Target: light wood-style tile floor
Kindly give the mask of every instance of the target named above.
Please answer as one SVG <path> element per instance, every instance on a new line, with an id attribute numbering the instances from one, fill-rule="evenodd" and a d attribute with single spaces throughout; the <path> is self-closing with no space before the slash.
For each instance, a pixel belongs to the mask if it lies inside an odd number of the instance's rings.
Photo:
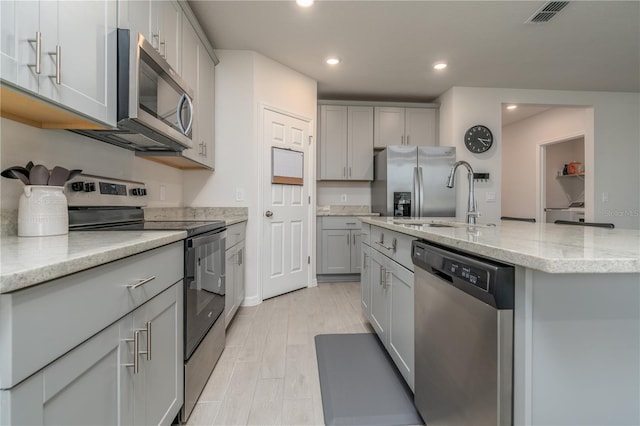
<path id="1" fill-rule="evenodd" d="M 227 330 L 226 347 L 186 425 L 320 425 L 324 424 L 314 339 L 316 334 L 374 332 L 361 311 L 359 282 L 351 283 L 321 283 L 316 287 L 300 290 L 267 300 L 255 307 L 241 307 Z"/>

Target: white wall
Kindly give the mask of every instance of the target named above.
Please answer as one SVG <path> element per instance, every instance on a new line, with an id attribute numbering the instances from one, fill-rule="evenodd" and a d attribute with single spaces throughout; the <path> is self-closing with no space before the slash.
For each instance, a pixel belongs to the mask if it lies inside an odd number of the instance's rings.
<path id="1" fill-rule="evenodd" d="M 270 59 L 251 51 L 216 50 L 220 63 L 216 68 L 215 157 L 215 172 L 205 172 L 185 171 L 184 176 L 184 206 L 240 206 L 248 208 L 248 217 L 246 243 L 246 293 L 245 304 L 251 305 L 261 301 L 259 283 L 261 275 L 260 262 L 262 251 L 260 234 L 263 217 L 260 207 L 261 186 L 259 172 L 262 168 L 258 133 L 261 105 L 268 105 L 312 119 L 315 129 L 317 86 L 315 81 Z M 309 165 L 315 165 L 315 141 L 310 150 Z M 243 189 L 244 201 L 236 202 L 236 189 Z M 313 176 L 310 181 L 315 182 L 315 169 L 311 169 Z M 311 253 L 313 259 L 316 253 Z"/>
<path id="2" fill-rule="evenodd" d="M 537 172 L 540 166 L 536 161 L 540 145 L 557 141 L 570 139 L 587 133 L 592 125 L 590 118 L 593 113 L 585 108 L 554 108 L 502 128 L 502 164 L 503 172 L 501 188 L 501 215 L 520 217 L 537 217 Z M 552 192 L 551 197 L 554 202 L 564 202 L 564 205 L 542 205 L 542 207 L 567 207 L 567 201 L 561 192 Z M 593 169 L 593 164 L 587 164 L 586 169 Z M 558 200 L 555 196 L 559 194 L 563 199 Z M 582 159 L 584 163 L 584 146 Z"/>
<path id="3" fill-rule="evenodd" d="M 371 182 L 356 182 L 342 181 L 338 182 L 330 181 L 317 181 L 317 206 L 338 205 L 344 205 L 371 206 Z M 346 195 L 346 201 L 342 201 L 342 195 Z"/>
<path id="4" fill-rule="evenodd" d="M 2 118 L 0 122 L 0 166 L 2 170 L 13 165 L 24 166 L 29 160 L 37 164 L 42 164 L 51 169 L 55 166 L 61 166 L 70 169 L 82 169 L 83 173 L 144 182 L 148 185 L 149 207 L 173 207 L 180 206 L 182 202 L 182 171 L 137 157 L 131 151 L 63 130 L 45 130 Z M 2 209 L 17 210 L 19 197 L 23 186 L 19 181 L 2 178 L 0 182 L 0 200 Z M 166 189 L 166 198 L 163 202 L 159 198 L 159 185 L 164 185 Z"/>
<path id="5" fill-rule="evenodd" d="M 479 171 L 491 172 L 491 181 L 478 189 L 479 208 L 483 215 L 479 222 L 494 222 L 499 220 L 501 200 L 500 193 L 502 174 L 502 157 L 501 104 L 506 103 L 521 103 L 564 106 L 588 107 L 587 114 L 592 114 L 594 125 L 585 135 L 585 164 L 593 164 L 593 173 L 586 175 L 585 183 L 586 221 L 613 222 L 618 227 L 640 229 L 640 169 L 638 165 L 640 161 L 640 93 L 630 93 L 561 91 L 455 87 L 436 100 L 443 105 L 440 112 L 441 145 L 450 144 L 458 147 L 458 159 L 466 160 Z M 478 123 L 486 125 L 493 131 L 496 142 L 489 152 L 482 154 L 470 154 L 462 143 L 464 133 L 469 127 Z M 466 188 L 464 184 L 457 184 L 458 217 L 462 219 L 466 208 Z M 486 203 L 485 198 L 487 192 L 496 192 L 496 203 Z M 608 202 L 602 202 L 604 192 L 608 197 Z"/>

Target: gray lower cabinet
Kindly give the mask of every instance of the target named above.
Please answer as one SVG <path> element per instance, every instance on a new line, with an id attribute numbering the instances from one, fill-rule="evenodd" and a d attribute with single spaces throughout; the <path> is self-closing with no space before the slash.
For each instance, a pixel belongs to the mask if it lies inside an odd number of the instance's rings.
<path id="1" fill-rule="evenodd" d="M 402 245 L 409 244 L 411 239 L 390 231 L 384 231 L 391 242 L 395 237 L 397 250 L 393 248 L 393 253 L 383 253 L 375 248 L 376 236 L 381 232 L 380 228 L 371 226 L 371 236 L 374 246 L 362 245 L 362 256 L 363 272 L 361 276 L 361 292 L 363 309 L 365 314 L 399 370 L 412 390 L 414 389 L 414 275 L 407 265 L 402 264 L 390 257 L 401 253 L 407 248 Z"/>
<path id="2" fill-rule="evenodd" d="M 148 425 L 171 424 L 182 404 L 182 284 L 177 283 L 131 313 L 105 329 L 12 389 L 0 392 L 2 409 L 0 424 L 13 425 L 77 424 Z M 138 359 L 137 372 L 133 362 L 136 355 Z"/>
<path id="3" fill-rule="evenodd" d="M 126 425 L 169 425 L 178 413 L 183 402 L 183 245 L 181 241 L 36 286 L 0 295 L 0 361 L 0 425 L 88 425 L 93 424 Z"/>
<path id="4" fill-rule="evenodd" d="M 361 271 L 361 241 L 360 220 L 354 217 L 323 217 L 318 219 L 319 239 L 319 248 L 318 252 L 319 256 L 318 274 L 359 274 Z"/>
<path id="5" fill-rule="evenodd" d="M 225 325 L 227 328 L 245 298 L 244 270 L 245 258 L 245 223 L 238 223 L 227 228 L 227 243 L 225 255 L 225 308 L 224 312 L 225 318 Z"/>

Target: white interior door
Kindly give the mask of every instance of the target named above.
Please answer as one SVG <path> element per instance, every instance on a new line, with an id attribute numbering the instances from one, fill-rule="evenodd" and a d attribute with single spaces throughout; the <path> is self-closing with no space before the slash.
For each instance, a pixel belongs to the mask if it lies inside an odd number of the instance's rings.
<path id="1" fill-rule="evenodd" d="M 264 109 L 262 130 L 263 134 L 263 248 L 262 300 L 309 286 L 308 264 L 309 248 L 309 192 L 310 182 L 308 170 L 308 144 L 311 126 L 310 122 L 268 109 Z M 303 172 L 303 185 L 272 184 L 272 147 L 284 148 L 302 152 L 304 157 Z"/>

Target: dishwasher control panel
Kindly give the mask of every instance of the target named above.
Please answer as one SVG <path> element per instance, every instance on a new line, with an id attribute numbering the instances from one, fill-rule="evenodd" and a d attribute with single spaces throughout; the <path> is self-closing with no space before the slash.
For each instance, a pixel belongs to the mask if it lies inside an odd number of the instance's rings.
<path id="1" fill-rule="evenodd" d="M 486 292 L 489 292 L 489 279 L 487 270 L 482 270 L 452 259 L 445 258 L 443 259 L 444 263 L 443 269 L 449 273 L 454 276 L 477 287 Z"/>

